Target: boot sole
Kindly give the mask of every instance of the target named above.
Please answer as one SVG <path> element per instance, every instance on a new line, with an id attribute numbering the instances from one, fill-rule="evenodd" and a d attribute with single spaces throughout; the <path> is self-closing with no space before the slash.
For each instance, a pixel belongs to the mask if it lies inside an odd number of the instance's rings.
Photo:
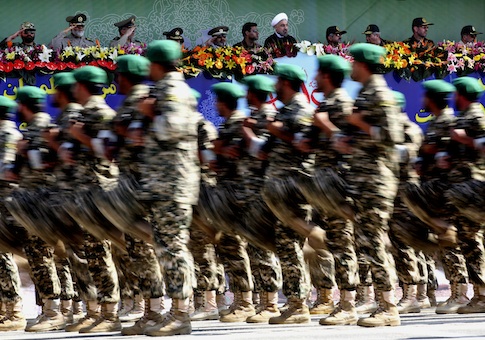
<path id="1" fill-rule="evenodd" d="M 407 310 L 399 311 L 399 314 L 404 314 L 419 313 L 421 312 L 421 309 L 413 309 L 411 310 Z"/>
<path id="2" fill-rule="evenodd" d="M 182 335 L 186 335 L 191 334 L 192 331 L 192 327 L 190 326 L 186 326 L 188 327 L 185 327 L 176 331 L 165 332 L 159 331 L 153 331 L 145 333 L 145 335 L 150 336 L 165 336 Z"/>
<path id="3" fill-rule="evenodd" d="M 269 324 L 299 324 L 310 323 L 311 321 L 311 319 L 309 318 L 307 319 L 303 319 L 289 320 L 291 321 L 286 320 L 282 321 L 283 322 L 269 320 Z"/>
<path id="4" fill-rule="evenodd" d="M 357 325 L 363 327 L 375 327 L 392 326 L 400 326 L 401 324 L 400 319 L 399 321 L 395 321 L 384 324 L 369 324 L 361 323 L 357 322 Z"/>

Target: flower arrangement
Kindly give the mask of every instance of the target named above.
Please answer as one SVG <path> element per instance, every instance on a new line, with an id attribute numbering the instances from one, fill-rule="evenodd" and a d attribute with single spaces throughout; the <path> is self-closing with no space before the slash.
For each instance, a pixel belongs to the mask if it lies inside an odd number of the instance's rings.
<path id="1" fill-rule="evenodd" d="M 187 77 L 195 77 L 201 73 L 205 73 L 215 78 L 240 78 L 246 75 L 260 73 L 272 73 L 275 63 L 274 57 L 287 56 L 295 56 L 298 52 L 318 56 L 326 54 L 340 55 L 350 61 L 354 60 L 348 53 L 350 43 L 343 43 L 335 47 L 303 40 L 299 43 L 270 48 L 263 47 L 251 52 L 241 47 L 222 47 L 218 48 L 198 46 L 191 50 L 183 49 L 183 56 L 179 68 Z M 7 48 L 0 50 L 0 77 L 21 77 L 29 84 L 35 84 L 35 72 L 48 73 L 75 69 L 84 65 L 95 65 L 110 71 L 116 70 L 116 59 L 123 54 L 145 55 L 146 45 L 131 44 L 120 47 L 101 47 L 98 42 L 96 46 L 84 48 L 70 46 L 60 51 L 56 52 L 42 44 L 32 47 L 23 47 L 9 44 Z M 440 79 L 450 73 L 464 75 L 473 72 L 485 72 L 485 44 L 481 42 L 470 45 L 459 42 L 443 41 L 436 46 L 428 45 L 423 47 L 411 46 L 402 42 L 392 42 L 385 45 L 387 53 L 384 61 L 383 72 L 396 72 L 402 79 L 419 81 L 433 75 Z"/>
<path id="2" fill-rule="evenodd" d="M 183 50 L 183 56 L 180 67 L 186 76 L 193 77 L 197 76 L 202 72 L 206 72 L 215 78 L 222 78 L 227 79 L 233 76 L 238 79 L 245 75 L 260 73 L 271 73 L 273 69 L 274 60 L 263 47 L 254 52 L 249 52 L 241 47 L 221 47 L 217 48 L 211 47 L 197 46 L 191 50 Z"/>
<path id="3" fill-rule="evenodd" d="M 485 72 L 485 45 L 483 42 L 479 42 L 472 44 L 465 44 L 461 42 L 443 41 L 438 43 L 438 47 L 447 52 L 447 72 L 452 73 L 457 73 L 459 76 L 468 74 L 474 72 Z"/>

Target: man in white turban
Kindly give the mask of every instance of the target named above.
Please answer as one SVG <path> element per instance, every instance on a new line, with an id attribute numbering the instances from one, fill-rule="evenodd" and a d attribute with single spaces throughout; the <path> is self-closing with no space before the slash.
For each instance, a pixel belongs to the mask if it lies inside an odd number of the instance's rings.
<path id="1" fill-rule="evenodd" d="M 297 42 L 295 38 L 288 34 L 288 16 L 284 13 L 278 13 L 273 19 L 271 23 L 272 27 L 274 28 L 275 32 L 265 40 L 264 47 L 273 49 L 273 55 L 277 55 L 279 53 L 274 53 L 279 51 L 285 54 L 286 45 L 292 45 Z"/>

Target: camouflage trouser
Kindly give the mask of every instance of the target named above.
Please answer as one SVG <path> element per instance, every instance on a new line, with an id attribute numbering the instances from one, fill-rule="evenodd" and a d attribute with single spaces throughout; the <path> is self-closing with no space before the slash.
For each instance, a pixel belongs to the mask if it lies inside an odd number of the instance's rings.
<path id="1" fill-rule="evenodd" d="M 332 256 L 333 256 L 335 269 L 335 279 L 339 289 L 348 290 L 355 290 L 356 286 L 359 282 L 358 271 L 357 258 L 354 245 L 354 228 L 352 223 L 336 217 L 329 217 L 326 221 L 324 228 L 326 230 L 327 244 L 328 249 Z"/>
<path id="2" fill-rule="evenodd" d="M 275 227 L 276 249 L 276 254 L 280 261 L 283 279 L 283 293 L 288 298 L 292 298 L 305 299 L 308 295 L 310 289 L 310 285 L 308 281 L 308 273 L 305 266 L 303 250 L 305 239 L 292 229 L 279 223 Z"/>
<path id="3" fill-rule="evenodd" d="M 282 286 L 282 276 L 280 263 L 272 251 L 264 250 L 248 244 L 248 252 L 254 285 L 254 292 L 260 292 L 264 291 L 273 292 L 280 290 Z"/>
<path id="4" fill-rule="evenodd" d="M 440 249 L 440 255 L 443 266 L 445 277 L 452 283 L 468 283 L 468 274 L 466 266 L 466 262 L 460 248 L 456 247 L 448 247 Z"/>
<path id="5" fill-rule="evenodd" d="M 97 290 L 93 278 L 90 273 L 87 261 L 84 254 L 84 251 L 80 249 L 74 249 L 72 254 L 69 257 L 72 279 L 73 279 L 74 289 L 79 296 L 74 298 L 75 301 L 81 301 L 79 300 L 90 301 L 97 301 Z"/>
<path id="6" fill-rule="evenodd" d="M 39 295 L 40 299 L 58 299 L 61 292 L 61 287 L 58 275 L 57 276 L 56 265 L 54 259 L 54 248 L 46 244 L 43 240 L 38 237 L 30 234 L 24 246 L 24 251 L 31 269 L 31 276 Z"/>
<path id="7" fill-rule="evenodd" d="M 305 262 L 308 267 L 308 273 L 310 277 L 311 284 L 318 289 L 332 289 L 336 285 L 335 280 L 335 262 L 332 253 L 327 250 L 321 249 L 316 250 L 312 248 L 305 242 L 304 249 L 304 256 Z"/>
<path id="8" fill-rule="evenodd" d="M 218 286 L 217 269 L 218 266 L 216 252 L 214 245 L 208 240 L 204 232 L 195 227 L 192 226 L 190 230 L 190 239 L 188 247 L 192 254 L 194 259 L 194 266 L 197 283 L 196 292 L 200 294 L 205 291 L 217 290 Z"/>
<path id="9" fill-rule="evenodd" d="M 21 298 L 20 293 L 21 283 L 17 266 L 11 253 L 6 253 L 0 252 L 0 302 L 12 302 L 17 301 Z"/>
<path id="10" fill-rule="evenodd" d="M 421 251 L 416 253 L 419 275 L 419 279 L 417 283 L 420 284 L 428 284 L 428 289 L 433 290 L 437 290 L 438 286 L 436 275 L 435 261 L 431 256 L 426 254 Z"/>
<path id="11" fill-rule="evenodd" d="M 229 290 L 233 292 L 244 292 L 251 291 L 254 289 L 249 257 L 247 251 L 247 242 L 243 241 L 241 237 L 237 235 L 229 235 L 224 232 L 217 246 L 216 250 L 220 260 L 223 265 L 229 281 Z"/>
<path id="12" fill-rule="evenodd" d="M 55 256 L 54 260 L 56 265 L 56 269 L 60 282 L 61 287 L 60 300 L 69 300 L 73 299 L 75 300 L 79 298 L 78 293 L 74 289 L 74 285 L 72 276 L 71 271 L 71 267 L 68 258 Z"/>
<path id="13" fill-rule="evenodd" d="M 160 201 L 153 204 L 151 208 L 151 218 L 153 229 L 154 239 L 156 243 L 155 249 L 160 263 L 161 270 L 164 276 L 168 296 L 177 299 L 184 299 L 192 296 L 194 281 L 194 269 L 193 258 L 187 247 L 189 236 L 189 228 L 192 216 L 192 206 L 171 201 Z"/>
<path id="14" fill-rule="evenodd" d="M 129 258 L 129 266 L 127 270 L 135 280 L 134 291 L 142 294 L 146 299 L 163 297 L 165 294 L 163 280 L 159 262 L 153 246 L 147 242 L 125 235 L 126 244 Z"/>
<path id="15" fill-rule="evenodd" d="M 369 261 L 367 259 L 365 255 L 359 253 L 357 256 L 358 268 L 358 273 L 360 284 L 364 286 L 371 286 L 372 284 L 372 278 Z"/>
<path id="16" fill-rule="evenodd" d="M 395 271 L 390 262 L 385 246 L 385 241 L 388 230 L 388 221 L 393 208 L 395 196 L 397 189 L 397 181 L 390 169 L 386 168 L 383 164 L 378 163 L 379 167 L 379 171 L 371 174 L 367 173 L 365 179 L 361 173 L 349 173 L 346 179 L 349 185 L 349 191 L 354 199 L 356 210 L 356 220 L 354 224 L 356 253 L 364 256 L 369 264 L 372 275 L 373 283 L 377 290 L 384 291 L 389 291 L 393 289 L 394 283 L 391 278 L 395 276 Z"/>
<path id="17" fill-rule="evenodd" d="M 119 282 L 120 294 L 120 299 L 133 299 L 135 294 L 139 294 L 137 278 L 133 274 L 131 267 L 130 259 L 128 253 L 123 253 L 118 249 L 115 246 L 112 250 L 113 261 L 115 265 Z"/>
<path id="18" fill-rule="evenodd" d="M 404 242 L 400 232 L 400 227 L 395 221 L 402 219 L 411 218 L 411 215 L 405 214 L 394 213 L 392 218 L 389 222 L 389 237 L 392 245 L 391 249 L 395 264 L 398 278 L 400 283 L 414 285 L 419 283 L 424 276 L 420 272 L 418 264 L 419 262 L 418 255 L 420 252 L 416 250 L 405 242 Z"/>
<path id="19" fill-rule="evenodd" d="M 454 224 L 458 231 L 458 244 L 465 259 L 470 283 L 481 286 L 485 285 L 485 252 L 483 238 L 483 229 L 480 225 L 460 216 L 454 218 Z"/>
<path id="20" fill-rule="evenodd" d="M 220 257 L 217 257 L 216 276 L 217 287 L 216 292 L 219 295 L 223 294 L 226 292 L 227 288 L 226 276 L 224 266 L 220 261 Z"/>
<path id="21" fill-rule="evenodd" d="M 99 240 L 90 234 L 85 232 L 84 251 L 88 265 L 89 271 L 96 287 L 98 300 L 99 303 L 115 303 L 119 302 L 120 296 L 120 291 L 118 278 L 112 255 L 111 242 L 107 240 Z"/>

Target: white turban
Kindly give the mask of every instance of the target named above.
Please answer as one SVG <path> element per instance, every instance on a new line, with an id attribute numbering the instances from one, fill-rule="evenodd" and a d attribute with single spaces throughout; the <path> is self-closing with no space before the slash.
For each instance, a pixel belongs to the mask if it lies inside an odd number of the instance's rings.
<path id="1" fill-rule="evenodd" d="M 288 17 L 286 13 L 278 13 L 273 19 L 271 23 L 271 27 L 272 25 L 273 27 L 278 24 L 281 20 L 288 20 Z"/>

